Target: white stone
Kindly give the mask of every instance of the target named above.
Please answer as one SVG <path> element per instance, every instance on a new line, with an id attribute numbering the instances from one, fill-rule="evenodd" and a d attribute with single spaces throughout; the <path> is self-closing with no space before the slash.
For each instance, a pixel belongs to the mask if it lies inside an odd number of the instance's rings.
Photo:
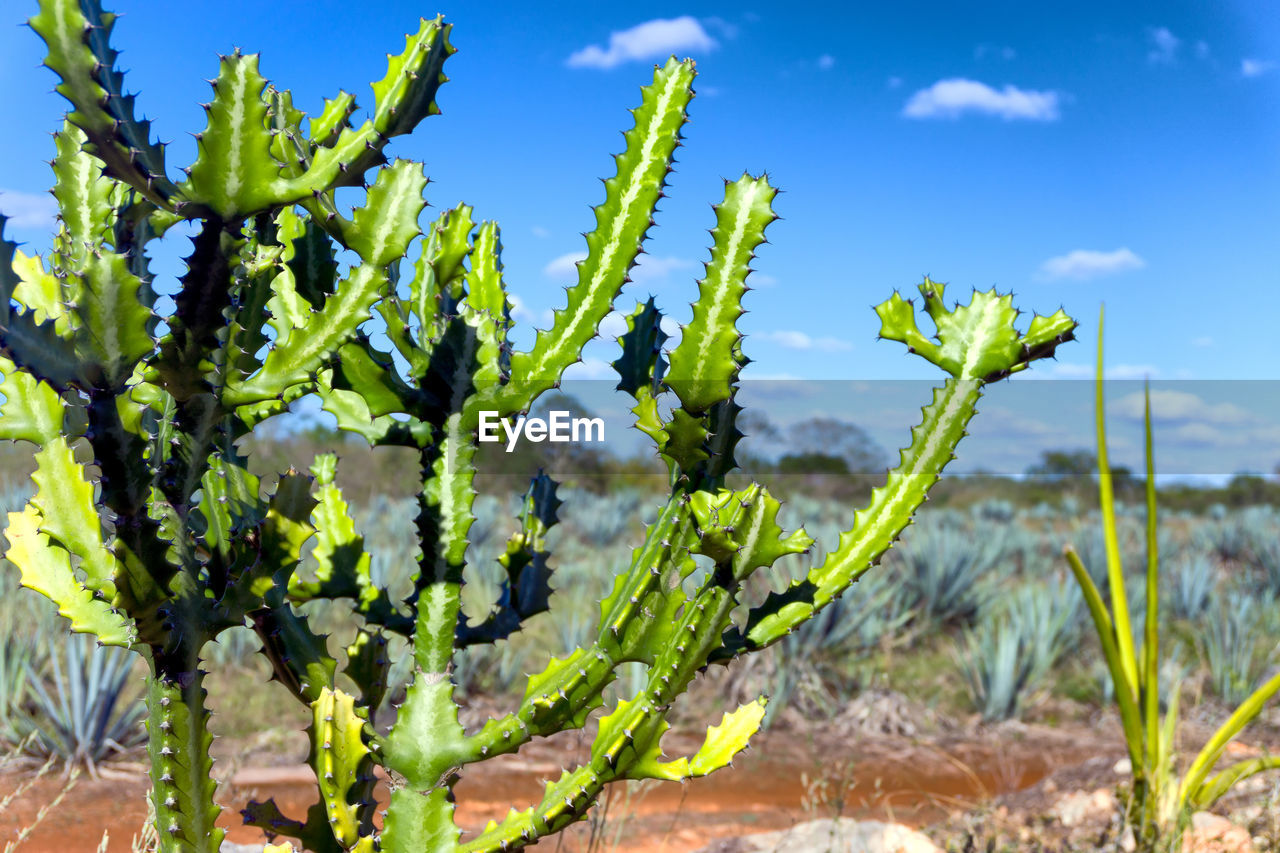
<path id="1" fill-rule="evenodd" d="M 899 824 L 838 818 L 818 820 L 797 825 L 783 831 L 756 834 L 718 841 L 704 848 L 700 853 L 761 853 L 779 851 L 791 853 L 944 853 L 941 849 L 920 832 Z"/>
<path id="2" fill-rule="evenodd" d="M 1093 820 L 1110 816 L 1118 806 L 1114 793 L 1109 789 L 1101 788 L 1091 792 L 1070 792 L 1058 799 L 1049 811 L 1064 827 L 1075 827 Z"/>

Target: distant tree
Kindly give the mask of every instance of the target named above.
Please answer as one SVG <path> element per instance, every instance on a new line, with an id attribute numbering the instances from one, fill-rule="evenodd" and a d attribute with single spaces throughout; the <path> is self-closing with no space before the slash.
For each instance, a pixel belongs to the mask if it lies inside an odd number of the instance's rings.
<path id="1" fill-rule="evenodd" d="M 1266 504 L 1275 502 L 1279 490 L 1274 483 L 1270 483 L 1262 476 L 1244 473 L 1235 474 L 1225 487 L 1223 503 L 1231 507 L 1240 507 Z"/>
<path id="2" fill-rule="evenodd" d="M 785 474 L 824 474 L 847 475 L 851 473 L 845 458 L 824 453 L 804 452 L 803 453 L 785 454 L 777 461 L 775 468 L 778 473 Z"/>
<path id="3" fill-rule="evenodd" d="M 782 433 L 761 410 L 745 410 L 737 420 L 737 428 L 745 435 L 736 448 L 735 456 L 744 472 L 754 473 L 770 469 L 777 449 L 782 445 Z"/>
<path id="4" fill-rule="evenodd" d="M 1042 452 L 1040 462 L 1028 467 L 1025 472 L 1028 477 L 1053 482 L 1070 481 L 1068 482 L 1091 483 L 1097 468 L 1095 453 L 1088 450 L 1052 450 Z"/>
<path id="5" fill-rule="evenodd" d="M 788 452 L 782 457 L 807 458 L 817 461 L 823 458 L 841 460 L 843 471 L 826 469 L 832 473 L 872 474 L 882 472 L 886 466 L 886 455 L 880 446 L 860 427 L 852 423 L 828 417 L 817 417 L 793 424 L 787 429 L 785 444 Z"/>

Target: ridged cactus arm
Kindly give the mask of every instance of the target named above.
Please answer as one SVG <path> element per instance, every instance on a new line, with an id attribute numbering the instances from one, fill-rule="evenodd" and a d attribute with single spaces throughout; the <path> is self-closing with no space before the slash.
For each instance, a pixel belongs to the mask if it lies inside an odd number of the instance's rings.
<path id="1" fill-rule="evenodd" d="M 411 627 L 392 602 L 386 590 L 375 584 L 371 572 L 371 554 L 366 550 L 364 537 L 358 533 L 346 502 L 334 481 L 338 458 L 333 454 L 323 454 L 317 458 L 311 469 L 317 488 L 316 501 L 310 520 L 315 532 L 315 546 L 311 552 L 314 580 L 302 580 L 296 573 L 288 580 L 288 596 L 291 601 L 302 602 L 318 598 L 330 599 L 349 598 L 353 600 L 354 609 L 372 623 L 390 627 L 407 634 Z"/>
<path id="2" fill-rule="evenodd" d="M 454 413 L 444 425 L 440 444 L 422 453 L 431 466 L 425 470 L 417 524 L 422 547 L 413 601 L 416 618 L 413 650 L 415 675 L 387 739 L 386 765 L 406 778 L 408 787 L 393 794 L 388 816 L 402 809 L 411 814 L 423 805 L 406 803 L 441 785 L 452 787 L 447 778 L 449 768 L 461 765 L 466 743 L 451 679 L 468 532 L 473 522 L 475 439 L 460 427 L 462 416 Z"/>
<path id="3" fill-rule="evenodd" d="M 9 544 L 3 556 L 18 568 L 22 585 L 43 595 L 56 605 L 60 614 L 69 620 L 73 631 L 94 634 L 105 644 L 129 647 L 136 641 L 136 630 L 130 620 L 112 608 L 109 602 L 96 597 L 93 592 L 77 580 L 73 571 L 71 552 L 51 541 L 49 536 L 40 529 L 44 519 L 34 506 L 28 505 L 23 512 L 8 513 L 5 537 Z"/>
<path id="4" fill-rule="evenodd" d="M 475 236 L 470 256 L 471 266 L 465 278 L 466 298 L 462 307 L 469 324 L 475 328 L 477 337 L 476 370 L 473 381 L 478 389 L 490 388 L 506 381 L 509 377 L 511 348 L 508 336 L 512 325 L 511 306 L 508 300 L 502 274 L 500 230 L 495 222 L 487 221 L 482 223 Z"/>
<path id="5" fill-rule="evenodd" d="M 650 297 L 646 303 L 638 303 L 632 313 L 626 317 L 627 329 L 618 339 L 623 354 L 611 364 L 621 379 L 615 388 L 631 395 L 636 402 L 631 410 L 635 418 L 635 426 L 652 440 L 659 451 L 663 450 L 668 439 L 658 408 L 658 397 L 662 391 L 665 372 L 667 365 L 662 348 L 669 336 L 662 328 L 663 313 L 656 308 L 654 297 Z M 664 456 L 669 468 L 674 464 Z"/>
<path id="6" fill-rule="evenodd" d="M 425 177 L 420 166 L 408 161 L 398 161 L 380 172 L 377 182 L 370 188 L 366 205 L 356 213 L 351 247 L 358 252 L 362 261 L 324 302 L 323 306 L 299 326 L 294 327 L 284 340 L 276 342 L 257 373 L 242 382 L 229 383 L 223 398 L 229 405 L 240 406 L 277 397 L 292 386 L 305 383 L 348 341 L 354 337 L 357 327 L 369 317 L 373 305 L 383 294 L 388 281 L 387 267 L 403 255 L 409 243 L 418 233 L 417 218 L 423 207 L 422 192 L 425 186 Z"/>
<path id="7" fill-rule="evenodd" d="M 84 149 L 88 139 L 79 127 L 67 121 L 54 138 L 56 154 L 53 164 L 55 180 L 53 193 L 59 209 L 59 227 L 54 239 L 51 265 L 57 287 L 53 295 L 58 301 L 77 302 L 79 294 L 72 289 L 78 280 L 77 272 L 88 254 L 101 247 L 110 234 L 113 214 L 112 197 L 113 182 L 102 175 L 103 163 Z M 58 304 L 57 313 L 65 313 L 64 305 Z M 36 306 L 23 300 L 30 308 Z"/>
<path id="8" fill-rule="evenodd" d="M 150 121 L 136 119 L 134 115 L 134 97 L 123 90 L 123 73 L 114 67 L 117 54 L 108 41 L 117 16 L 103 11 L 99 0 L 45 0 L 28 24 L 46 43 L 48 53 L 44 63 L 61 78 L 57 89 L 74 107 L 68 119 L 83 130 L 95 156 L 102 160 L 111 176 L 127 184 L 158 205 L 166 206 L 176 189 L 165 173 L 164 145 L 150 141 Z"/>
<path id="9" fill-rule="evenodd" d="M 856 514 L 854 523 L 823 562 L 781 593 L 774 593 L 749 613 L 744 635 L 727 637 L 727 650 L 757 649 L 777 641 L 846 589 L 876 563 L 906 527 L 951 458 L 979 401 L 984 384 L 1024 368 L 1030 360 L 1051 356 L 1057 344 L 1071 339 L 1076 323 L 1061 311 L 1049 318 L 1035 317 L 1026 336 L 1014 327 L 1017 314 L 1009 295 L 975 291 L 969 305 L 946 309 L 943 302 L 944 286 L 927 279 L 918 287 L 937 329 L 936 342 L 924 337 L 916 325 L 912 303 L 896 294 L 876 309 L 882 321 L 881 337 L 898 341 L 951 374 L 942 387 L 934 389 L 932 402 L 923 408 L 921 422 L 913 428 L 911 444 L 900 451 L 900 464 L 890 471 L 885 484 L 874 491 L 867 507 Z"/>
<path id="10" fill-rule="evenodd" d="M 57 391 L 28 372 L 20 369 L 10 360 L 0 355 L 0 394 L 5 400 L 0 406 L 0 440 L 22 440 L 41 447 L 61 437 L 64 415 L 64 404 Z"/>
<path id="11" fill-rule="evenodd" d="M 505 639 L 522 627 L 527 619 L 549 610 L 551 571 L 546 541 L 547 532 L 558 522 L 557 512 L 562 503 L 556 494 L 557 482 L 541 471 L 532 480 L 519 517 L 521 527 L 509 538 L 504 552 L 498 559 L 505 574 L 494 611 L 479 625 L 467 625 L 464 614 L 459 617 L 457 641 L 459 647 Z"/>
<path id="12" fill-rule="evenodd" d="M 181 675 L 153 670 L 146 695 L 152 804 L 156 815 L 155 826 L 160 837 L 162 850 L 184 853 L 218 853 L 225 832 L 214 824 L 221 810 L 214 802 L 215 786 L 209 752 L 212 736 L 208 728 L 209 712 L 205 706 L 204 673 L 195 659 L 175 666 L 171 663 L 163 669 L 177 671 Z"/>
<path id="13" fill-rule="evenodd" d="M 280 203 L 296 201 L 339 186 L 358 185 L 369 168 L 385 162 L 381 152 L 391 137 L 409 133 L 426 117 L 440 112 L 434 100 L 439 88 L 448 78 L 442 73 L 445 62 L 455 51 L 448 41 L 451 25 L 444 24 L 442 16 L 431 20 L 421 19 L 419 31 L 406 37 L 406 47 L 399 55 L 388 55 L 388 71 L 382 80 L 372 84 L 375 102 L 372 116 L 356 129 L 349 128 L 342 112 L 349 109 L 341 94 L 321 114 L 326 118 L 312 128 L 313 135 L 318 129 L 323 139 L 312 138 L 318 144 L 307 171 L 289 182 Z"/>
<path id="14" fill-rule="evenodd" d="M 680 400 L 683 409 L 691 415 L 705 414 L 716 404 L 729 399 L 740 368 L 738 357 L 741 335 L 735 324 L 743 312 L 742 299 L 747 289 L 746 281 L 755 251 L 764 240 L 766 227 L 778 218 L 770 206 L 778 190 L 770 186 L 766 177 L 752 178 L 745 174 L 735 182 L 725 182 L 725 198 L 715 209 L 716 216 L 710 262 L 706 266 L 706 275 L 699 283 L 699 298 L 693 304 L 693 319 L 683 330 L 680 343 L 671 353 L 666 382 Z"/>
<path id="15" fill-rule="evenodd" d="M 28 287 L 15 268 L 17 257 L 16 244 L 4 238 L 5 217 L 0 216 L 0 333 L 0 356 L 61 392 L 72 385 L 82 385 L 84 369 L 71 342 L 61 334 L 55 320 L 49 318 L 49 310 L 37 311 L 34 306 L 24 306 L 25 310 L 18 311 L 12 306 L 18 295 L 40 295 L 41 291 Z"/>
<path id="16" fill-rule="evenodd" d="M 582 818 L 608 783 L 623 779 L 685 779 L 710 773 L 728 764 L 758 727 L 763 715 L 763 701 L 748 704 L 708 732 L 704 746 L 692 757 L 662 763 L 660 741 L 668 726 L 664 719 L 671 702 L 683 692 L 718 643 L 736 602 L 728 589 L 708 583 L 696 599 L 667 609 L 654 623 L 656 630 L 652 645 L 662 649 L 653 662 L 645 688 L 633 698 L 621 701 L 611 713 L 603 717 L 592 745 L 590 762 L 563 774 L 558 781 L 548 784 L 540 804 L 523 812 L 514 812 L 500 823 L 493 821 L 479 837 L 464 844 L 461 849 L 470 853 L 506 850 L 526 846 Z"/>
<path id="17" fill-rule="evenodd" d="M 473 209 L 466 204 L 442 212 L 428 232 L 408 290 L 409 309 L 419 325 L 416 349 L 428 355 L 445 333 L 465 293 L 466 264 L 473 250 L 472 233 L 475 227 L 472 216 Z"/>
<path id="18" fill-rule="evenodd" d="M 327 147 L 336 142 L 340 133 L 350 127 L 350 120 L 356 109 L 356 99 L 353 94 L 340 90 L 334 98 L 325 99 L 324 106 L 320 114 L 311 118 L 309 126 L 309 140 L 313 145 Z"/>
<path id="19" fill-rule="evenodd" d="M 59 436 L 43 446 L 35 455 L 37 466 L 32 478 L 37 488 L 30 504 L 41 514 L 41 531 L 79 559 L 85 587 L 92 592 L 101 594 L 107 602 L 115 597 L 115 579 L 120 571 L 116 558 L 104 545 L 101 520 L 95 504 L 93 484 L 87 477 L 83 466 L 75 460 L 73 451 L 64 437 Z"/>
<path id="20" fill-rule="evenodd" d="M 268 82 L 258 73 L 258 56 L 237 53 L 221 57 L 218 77 L 213 83 L 214 97 L 206 109 L 208 120 L 205 130 L 195 136 L 200 154 L 188 170 L 188 179 L 179 187 L 183 196 L 206 208 L 214 216 L 226 222 L 236 221 L 280 205 L 285 193 L 285 180 L 280 176 L 281 165 L 272 152 L 273 133 L 269 125 L 269 102 L 264 96 Z"/>
<path id="21" fill-rule="evenodd" d="M 76 295 L 71 304 L 78 320 L 73 342 L 77 357 L 84 366 L 81 373 L 92 386 L 117 394 L 122 391 L 141 360 L 155 349 L 156 343 L 151 334 L 155 319 L 147 301 L 154 298 L 144 280 L 133 272 L 129 257 L 104 249 L 92 253 L 80 263 L 80 285 L 75 288 Z"/>
<path id="22" fill-rule="evenodd" d="M 634 550 L 628 570 L 617 577 L 612 592 L 601 602 L 601 619 L 595 641 L 587 648 L 577 648 L 564 657 L 552 659 L 543 671 L 529 677 L 519 708 L 515 712 L 488 721 L 466 744 L 462 759 L 470 763 L 492 755 L 514 752 L 533 738 L 572 728 L 582 728 L 591 712 L 602 705 L 604 688 L 616 678 L 616 668 L 625 661 L 653 662 L 656 652 L 647 646 L 665 611 L 679 597 L 667 594 L 675 580 L 694 566 L 689 551 L 697 536 L 684 493 L 674 495 L 646 531 L 644 542 Z"/>
<path id="23" fill-rule="evenodd" d="M 512 376 L 519 377 L 518 388 L 503 396 L 497 408 L 505 414 L 522 409 L 521 405 L 555 384 L 568 366 L 578 360 L 582 349 L 596 334 L 600 323 L 609 312 L 639 252 L 669 172 L 691 97 L 695 73 L 692 61 L 678 62 L 673 58 L 655 72 L 653 83 L 643 88 L 641 106 L 633 111 L 635 126 L 625 133 L 626 149 L 616 157 L 617 174 L 605 182 L 606 200 L 595 209 L 597 227 L 587 235 L 587 256 L 578 266 L 578 282 L 569 289 L 566 307 L 555 310 L 552 328 L 538 332 L 533 349 L 512 356 Z"/>
<path id="24" fill-rule="evenodd" d="M 315 771 L 327 822 L 338 849 L 355 853 L 371 853 L 375 850 L 372 801 L 369 795 L 374 776 L 370 750 L 364 741 L 364 727 L 367 721 L 361 717 L 352 696 L 326 687 L 312 703 L 313 718 L 310 730 L 311 750 L 309 762 Z"/>

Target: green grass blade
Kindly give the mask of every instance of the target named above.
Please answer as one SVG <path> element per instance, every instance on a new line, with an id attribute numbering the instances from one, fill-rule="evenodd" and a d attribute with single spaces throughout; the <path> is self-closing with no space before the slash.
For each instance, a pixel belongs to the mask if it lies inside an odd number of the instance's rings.
<path id="1" fill-rule="evenodd" d="M 1129 677 L 1123 665 L 1122 653 L 1117 645 L 1117 628 L 1108 613 L 1100 593 L 1073 548 L 1067 546 L 1065 556 L 1073 575 L 1080 586 L 1095 627 L 1114 686 L 1121 713 L 1121 720 L 1131 760 L 1135 768 L 1142 767 L 1143 751 L 1143 731 L 1133 683 L 1125 680 Z"/>
<path id="2" fill-rule="evenodd" d="M 1144 389 L 1145 408 L 1144 413 L 1145 460 L 1146 470 L 1146 506 L 1147 510 L 1146 529 L 1147 555 L 1146 580 L 1146 611 L 1143 647 L 1143 684 L 1142 699 L 1146 730 L 1145 750 L 1149 769 L 1161 764 L 1159 706 L 1159 631 L 1158 620 L 1159 594 L 1158 575 L 1159 571 L 1157 515 L 1154 456 L 1151 422 L 1149 383 Z"/>

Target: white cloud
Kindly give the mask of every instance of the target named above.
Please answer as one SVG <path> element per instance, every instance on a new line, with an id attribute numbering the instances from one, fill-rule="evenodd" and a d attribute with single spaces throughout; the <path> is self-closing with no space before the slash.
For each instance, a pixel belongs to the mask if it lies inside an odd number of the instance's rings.
<path id="1" fill-rule="evenodd" d="M 1278 65 L 1275 61 L 1246 58 L 1241 61 L 1241 75 L 1247 78 L 1257 77 L 1267 73 L 1275 69 Z"/>
<path id="2" fill-rule="evenodd" d="M 0 189 L 0 212 L 8 218 L 8 225 L 18 228 L 51 229 L 56 225 L 57 204 L 54 198 L 45 192 L 36 194 Z"/>
<path id="3" fill-rule="evenodd" d="M 1185 391 L 1167 390 L 1155 390 L 1150 392 L 1151 411 L 1154 420 L 1161 421 L 1226 425 L 1242 425 L 1258 422 L 1257 416 L 1234 403 L 1209 403 L 1199 396 Z M 1117 400 L 1109 407 L 1116 415 L 1134 420 L 1144 419 L 1145 399 L 1143 392 L 1135 392 Z"/>
<path id="4" fill-rule="evenodd" d="M 567 60 L 568 67 L 609 69 L 628 61 L 648 59 L 674 53 L 693 51 L 711 51 L 718 43 L 709 36 L 697 19 L 690 16 L 651 20 L 626 30 L 611 32 L 607 49 L 593 44 L 574 52 Z"/>
<path id="5" fill-rule="evenodd" d="M 996 116 L 1008 120 L 1054 121 L 1059 118 L 1058 106 L 1059 94 L 1053 91 L 1025 90 L 1006 84 L 1000 92 L 983 83 L 963 78 L 950 78 L 935 82 L 932 86 L 915 92 L 903 107 L 902 115 L 908 118 L 923 119 L 956 118 L 970 112 Z"/>
<path id="6" fill-rule="evenodd" d="M 621 312 L 613 311 L 605 317 L 599 327 L 599 331 L 600 337 L 609 340 L 619 337 L 627 331 L 627 319 Z"/>
<path id="7" fill-rule="evenodd" d="M 1138 365 L 1120 364 L 1104 368 L 1104 378 L 1111 380 L 1137 380 L 1157 377 L 1160 371 L 1152 365 Z M 1058 379 L 1094 379 L 1096 375 L 1096 366 L 1078 363 L 1058 362 L 1048 366 L 1049 375 Z M 1045 370 L 1041 366 L 1038 370 Z"/>
<path id="8" fill-rule="evenodd" d="M 637 264 L 630 271 L 631 281 L 653 285 L 665 281 L 673 271 L 696 268 L 696 262 L 688 259 L 669 256 L 654 256 L 642 253 L 637 260 Z M 543 274 L 551 279 L 564 284 L 574 283 L 577 279 L 577 263 L 585 259 L 586 255 L 582 250 L 563 254 L 553 259 L 544 266 Z"/>
<path id="9" fill-rule="evenodd" d="M 739 33 L 739 26 L 718 16 L 713 16 L 702 19 L 702 23 L 708 27 L 719 32 L 720 35 L 729 40 L 735 39 Z"/>
<path id="10" fill-rule="evenodd" d="M 830 70 L 836 63 L 835 58 L 829 54 L 824 54 L 819 56 L 817 62 L 818 67 L 823 70 Z"/>
<path id="11" fill-rule="evenodd" d="M 684 269 L 691 269 L 697 266 L 695 261 L 677 257 L 642 254 L 637 260 L 637 264 L 630 270 L 630 276 L 633 282 L 651 284 L 666 280 L 672 272 Z"/>
<path id="12" fill-rule="evenodd" d="M 1213 338 L 1208 336 L 1201 336 L 1203 337 L 1198 337 L 1191 340 L 1191 345 L 1198 348 L 1206 348 L 1213 345 Z"/>
<path id="13" fill-rule="evenodd" d="M 543 239 L 547 238 L 551 236 L 550 230 L 542 226 L 535 225 L 531 229 L 531 233 L 536 237 Z"/>
<path id="14" fill-rule="evenodd" d="M 568 284 L 577 278 L 576 264 L 586 258 L 585 253 L 578 251 L 560 255 L 549 262 L 542 270 L 545 276 Z"/>
<path id="15" fill-rule="evenodd" d="M 511 317 L 517 323 L 534 325 L 539 328 L 548 328 L 554 323 L 554 314 L 549 308 L 539 312 L 530 309 L 516 293 L 509 293 L 508 298 L 511 304 Z"/>
<path id="16" fill-rule="evenodd" d="M 747 280 L 748 285 L 756 289 L 772 287 L 779 283 L 776 277 L 763 273 L 753 271 Z"/>
<path id="17" fill-rule="evenodd" d="M 818 351 L 827 352 L 846 351 L 852 349 L 852 345 L 845 340 L 829 337 L 813 337 L 803 332 L 792 330 L 780 330 L 752 335 L 752 337 L 769 341 L 785 348 L 804 351 Z"/>
<path id="18" fill-rule="evenodd" d="M 1086 280 L 1145 267 L 1146 263 L 1142 258 L 1127 248 L 1120 248 L 1110 252 L 1078 249 L 1066 254 L 1050 258 L 1042 263 L 1036 277 L 1043 280 L 1056 280 L 1063 279 Z"/>
<path id="19" fill-rule="evenodd" d="M 887 86 L 892 89 L 900 88 L 904 82 L 902 78 L 897 76 L 890 76 L 887 81 Z"/>
<path id="20" fill-rule="evenodd" d="M 1148 36 L 1152 46 L 1148 54 L 1148 61 L 1154 64 L 1170 64 L 1175 61 L 1178 49 L 1182 41 L 1177 37 L 1166 27 L 1158 27 L 1148 30 Z"/>

